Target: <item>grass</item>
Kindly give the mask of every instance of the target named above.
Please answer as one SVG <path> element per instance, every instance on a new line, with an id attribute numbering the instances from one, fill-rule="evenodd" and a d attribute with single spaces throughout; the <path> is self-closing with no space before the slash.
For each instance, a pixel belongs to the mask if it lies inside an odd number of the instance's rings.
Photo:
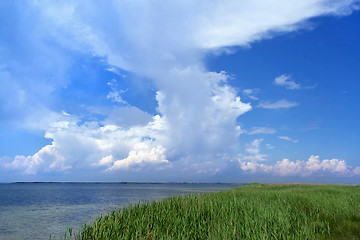
<path id="1" fill-rule="evenodd" d="M 128 208 L 99 217 L 92 225 L 84 225 L 80 232 L 74 235 L 70 230 L 64 239 L 75 239 L 79 240 L 100 239 L 108 240 L 115 239 L 360 239 L 360 186 L 325 185 L 289 184 L 282 185 L 268 184 L 251 184 L 222 192 L 175 197 L 171 197 L 163 201 L 134 205 Z"/>

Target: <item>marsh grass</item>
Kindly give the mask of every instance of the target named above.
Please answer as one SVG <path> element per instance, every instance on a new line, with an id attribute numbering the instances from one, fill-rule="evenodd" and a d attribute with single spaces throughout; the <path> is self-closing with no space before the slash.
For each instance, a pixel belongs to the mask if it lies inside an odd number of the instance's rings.
<path id="1" fill-rule="evenodd" d="M 151 203 L 136 204 L 128 208 L 99 217 L 93 224 L 83 226 L 82 230 L 77 235 L 69 231 L 64 238 L 81 240 L 96 239 L 104 239 L 108 240 L 115 239 L 360 239 L 360 186 L 290 184 L 286 185 L 264 184 L 250 184 L 245 186 L 232 189 L 228 191 L 176 197 L 171 197 L 165 200 Z"/>

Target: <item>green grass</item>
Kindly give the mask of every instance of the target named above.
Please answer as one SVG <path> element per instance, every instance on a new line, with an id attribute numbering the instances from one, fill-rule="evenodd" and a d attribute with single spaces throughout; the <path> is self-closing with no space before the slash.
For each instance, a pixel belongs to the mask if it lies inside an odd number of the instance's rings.
<path id="1" fill-rule="evenodd" d="M 108 240 L 115 239 L 360 239 L 360 186 L 290 184 L 286 185 L 266 184 L 252 184 L 222 192 L 175 197 L 171 197 L 162 201 L 143 204 L 137 204 L 117 212 L 112 212 L 99 218 L 92 225 L 85 225 L 79 234 L 68 233 L 65 239 L 104 239 Z"/>

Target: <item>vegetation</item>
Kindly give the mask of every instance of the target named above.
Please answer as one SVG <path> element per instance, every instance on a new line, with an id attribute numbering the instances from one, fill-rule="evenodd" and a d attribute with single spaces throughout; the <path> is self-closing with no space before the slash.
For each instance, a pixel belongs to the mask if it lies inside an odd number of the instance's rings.
<path id="1" fill-rule="evenodd" d="M 273 184 L 251 184 L 222 192 L 175 197 L 171 197 L 162 201 L 135 205 L 117 212 L 112 212 L 99 218 L 92 225 L 85 225 L 81 231 L 74 236 L 70 229 L 65 239 L 173 239 L 360 239 L 360 186 L 326 185 L 292 184 L 279 185 Z"/>

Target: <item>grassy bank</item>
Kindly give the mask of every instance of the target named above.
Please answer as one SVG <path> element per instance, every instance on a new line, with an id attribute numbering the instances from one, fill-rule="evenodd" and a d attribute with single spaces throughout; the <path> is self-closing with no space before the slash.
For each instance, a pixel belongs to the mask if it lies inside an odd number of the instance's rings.
<path id="1" fill-rule="evenodd" d="M 113 212 L 101 217 L 93 224 L 84 226 L 80 233 L 75 236 L 68 236 L 69 239 L 193 239 L 360 239 L 360 186 L 324 185 L 311 185 L 295 184 L 287 185 L 251 184 L 246 186 L 236 188 L 223 192 L 211 193 L 181 197 L 172 197 L 162 201 L 145 204 L 138 204 L 117 212 Z"/>

